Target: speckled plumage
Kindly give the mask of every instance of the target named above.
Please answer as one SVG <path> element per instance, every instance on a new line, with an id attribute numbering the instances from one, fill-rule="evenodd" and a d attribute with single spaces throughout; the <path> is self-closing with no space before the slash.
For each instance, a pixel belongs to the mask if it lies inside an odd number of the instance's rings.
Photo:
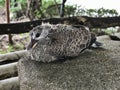
<path id="1" fill-rule="evenodd" d="M 28 48 L 29 46 L 29 50 L 28 50 L 32 59 L 38 61 L 45 62 L 49 62 L 64 58 L 69 57 L 74 57 L 79 56 L 79 54 L 89 46 L 91 42 L 92 36 L 91 38 L 91 34 L 88 28 L 84 26 L 79 26 L 79 28 L 73 27 L 75 26 L 59 24 L 55 25 L 45 24 L 44 25 L 38 26 L 33 29 L 30 33 L 31 39 L 31 40 L 30 44 L 33 41 L 32 39 L 36 39 L 36 43 L 35 43 L 31 46 L 29 43 Z"/>

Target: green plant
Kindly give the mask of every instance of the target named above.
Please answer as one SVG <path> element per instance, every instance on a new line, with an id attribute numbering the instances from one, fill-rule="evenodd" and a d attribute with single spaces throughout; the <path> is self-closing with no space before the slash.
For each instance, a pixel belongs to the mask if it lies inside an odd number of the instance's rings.
<path id="1" fill-rule="evenodd" d="M 5 4 L 5 0 L 0 0 L 0 6 L 2 6 L 2 8 Z"/>
<path id="2" fill-rule="evenodd" d="M 77 8 L 77 5 L 66 5 L 65 8 L 65 16 L 72 16 L 70 15 L 74 16 Z"/>
<path id="3" fill-rule="evenodd" d="M 0 54 L 9 53 L 7 52 L 12 52 L 20 50 L 21 50 L 25 47 L 21 44 L 22 45 L 18 44 L 15 44 L 17 45 L 8 45 L 8 48 L 5 50 L 0 49 Z"/>
<path id="4" fill-rule="evenodd" d="M 16 0 L 16 2 L 13 0 L 11 0 L 10 5 L 10 12 L 14 14 L 15 18 L 18 17 L 19 17 L 25 14 L 26 12 L 27 5 L 27 1 L 25 0 Z"/>
<path id="5" fill-rule="evenodd" d="M 56 0 L 56 3 L 55 0 L 43 0 L 42 2 L 42 6 L 40 7 L 43 15 L 43 16 L 45 16 L 40 18 L 44 18 L 48 17 L 46 18 L 51 17 L 57 17 L 55 16 L 59 17 L 60 15 L 61 1 L 60 0 Z M 72 14 L 72 17 L 75 13 L 77 8 L 77 5 L 65 5 L 65 16 L 71 16 Z M 41 13 L 40 12 L 40 14 L 41 14 Z"/>
<path id="6" fill-rule="evenodd" d="M 39 14 L 43 14 L 40 16 L 44 16 L 42 17 L 40 18 L 52 17 L 60 15 L 59 14 L 60 4 L 60 0 L 56 0 L 56 2 L 53 0 L 42 0 L 42 6 L 40 8 L 42 12 Z M 38 10 L 38 12 L 39 12 L 39 11 Z"/>
<path id="7" fill-rule="evenodd" d="M 11 7 L 10 8 L 11 12 L 16 12 L 17 11 L 26 9 L 26 4 L 27 4 L 26 0 L 16 0 L 16 2 L 13 0 L 11 0 L 10 5 Z"/>

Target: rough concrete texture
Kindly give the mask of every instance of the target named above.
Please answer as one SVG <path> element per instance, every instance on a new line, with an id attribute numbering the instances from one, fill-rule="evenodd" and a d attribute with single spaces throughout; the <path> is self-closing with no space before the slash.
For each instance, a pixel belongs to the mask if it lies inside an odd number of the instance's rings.
<path id="1" fill-rule="evenodd" d="M 21 59 L 19 62 L 19 68 L 20 86 L 21 90 L 120 90 L 120 41 L 114 41 L 110 40 L 108 36 L 103 36 L 98 38 L 98 41 L 102 42 L 103 44 L 102 48 L 92 49 L 86 50 L 85 52 L 81 53 L 79 57 L 71 60 L 67 60 L 63 62 L 49 63 L 41 63 L 29 60 Z"/>

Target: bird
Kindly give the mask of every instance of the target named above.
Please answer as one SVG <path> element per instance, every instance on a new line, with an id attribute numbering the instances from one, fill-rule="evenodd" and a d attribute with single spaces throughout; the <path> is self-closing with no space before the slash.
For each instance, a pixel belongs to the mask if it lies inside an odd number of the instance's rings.
<path id="1" fill-rule="evenodd" d="M 69 58 L 73 58 L 79 56 L 84 50 L 88 48 L 94 43 L 99 46 L 99 45 L 101 45 L 96 42 L 96 38 L 94 34 L 90 32 L 89 28 L 85 26 L 81 25 L 79 25 L 79 27 L 74 25 L 56 24 L 44 24 L 34 27 L 30 32 L 30 41 L 27 47 L 27 49 L 32 60 L 34 60 L 42 62 L 49 62 L 47 63 L 54 61 L 61 60 Z"/>

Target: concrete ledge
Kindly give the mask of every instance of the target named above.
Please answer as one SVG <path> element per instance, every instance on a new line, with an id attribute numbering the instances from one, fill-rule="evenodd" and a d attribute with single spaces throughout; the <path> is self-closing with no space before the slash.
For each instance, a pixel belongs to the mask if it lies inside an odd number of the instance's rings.
<path id="1" fill-rule="evenodd" d="M 19 62 L 19 71 L 20 85 L 20 89 L 23 90 L 120 90 L 120 42 L 118 41 L 113 41 L 109 39 L 108 40 L 108 36 L 101 36 L 103 37 L 98 37 L 98 41 L 102 42 L 104 44 L 102 48 L 97 49 L 93 49 L 87 50 L 79 56 L 79 57 L 72 60 L 66 60 L 65 62 L 47 63 L 41 63 L 29 60 L 23 59 L 22 58 Z"/>

